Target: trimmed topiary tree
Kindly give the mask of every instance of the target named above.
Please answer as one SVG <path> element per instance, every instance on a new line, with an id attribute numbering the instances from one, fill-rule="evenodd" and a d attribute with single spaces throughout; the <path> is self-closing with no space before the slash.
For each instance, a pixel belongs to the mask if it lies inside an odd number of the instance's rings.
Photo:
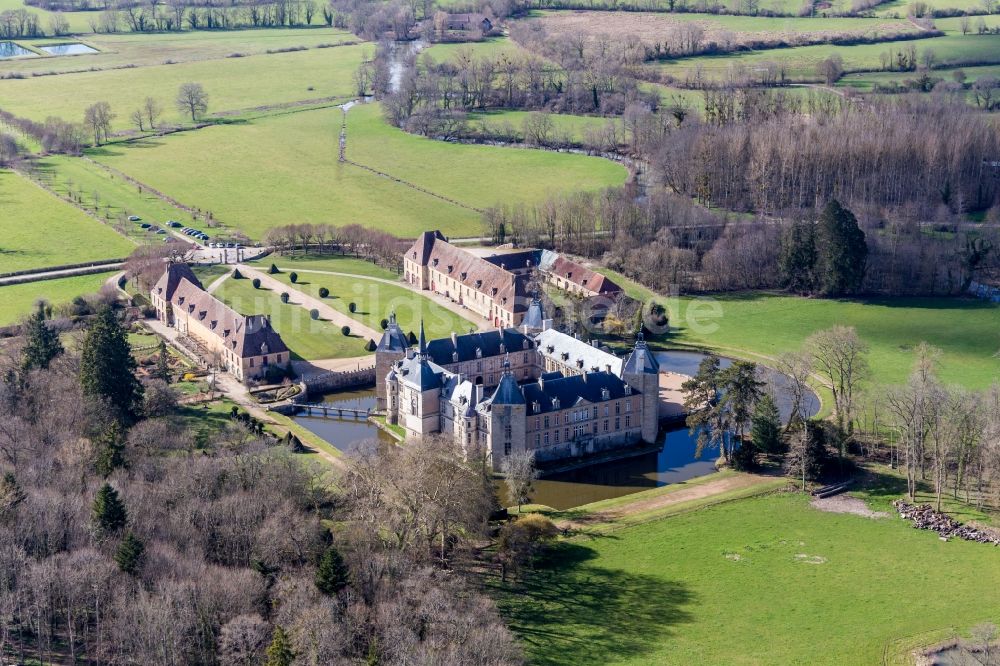
<path id="1" fill-rule="evenodd" d="M 407 337 L 409 344 L 414 345 L 418 343 L 418 341 L 417 337 L 412 330 L 411 332 L 410 330 Z"/>
<path id="2" fill-rule="evenodd" d="M 268 269 L 269 274 L 276 274 L 280 273 L 280 272 L 276 265 L 272 263 L 270 266 L 269 271 Z"/>
<path id="3" fill-rule="evenodd" d="M 380 327 L 381 325 L 382 330 L 386 330 L 389 324 L 388 319 L 383 318 L 380 322 Z"/>
<path id="4" fill-rule="evenodd" d="M 295 283 L 297 282 L 298 276 L 296 272 L 291 272 L 289 275 L 290 282 L 294 284 Z"/>
<path id="5" fill-rule="evenodd" d="M 311 319 L 316 320 L 318 320 L 320 314 L 318 310 L 314 308 L 310 310 L 310 315 Z"/>
<path id="6" fill-rule="evenodd" d="M 330 292 L 328 291 L 330 290 L 325 287 L 320 287 L 318 291 L 319 297 L 323 299 L 327 298 L 328 297 Z"/>
<path id="7" fill-rule="evenodd" d="M 237 280 L 242 279 L 244 279 L 244 277 L 240 272 L 238 269 L 234 269 L 232 276 L 232 278 Z"/>
<path id="8" fill-rule="evenodd" d="M 355 302 L 351 302 L 350 304 L 349 302 L 349 310 L 351 313 L 355 313 L 357 308 L 357 306 Z"/>
<path id="9" fill-rule="evenodd" d="M 252 280 L 252 284 L 255 289 L 260 289 L 261 285 L 261 281 L 259 278 L 255 278 Z"/>
<path id="10" fill-rule="evenodd" d="M 288 292 L 282 292 L 280 295 L 280 300 L 284 303 L 288 303 L 290 297 Z"/>
<path id="11" fill-rule="evenodd" d="M 373 352 L 376 350 L 377 346 L 374 340 L 369 339 L 365 346 L 365 350 L 369 352 Z"/>
<path id="12" fill-rule="evenodd" d="M 344 336 L 349 336 L 351 331 L 349 326 L 344 325 L 346 326 L 342 326 L 341 331 Z"/>

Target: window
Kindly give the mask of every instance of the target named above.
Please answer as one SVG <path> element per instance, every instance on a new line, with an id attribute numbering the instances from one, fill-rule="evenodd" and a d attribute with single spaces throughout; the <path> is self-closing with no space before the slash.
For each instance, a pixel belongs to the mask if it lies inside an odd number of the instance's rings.
<path id="1" fill-rule="evenodd" d="M 544 432 L 544 444 L 547 446 L 550 442 L 550 436 L 548 432 Z"/>
<path id="2" fill-rule="evenodd" d="M 632 406 L 632 405 L 631 401 L 626 401 L 625 404 L 625 409 L 626 413 L 631 412 Z"/>
<path id="3" fill-rule="evenodd" d="M 609 429 L 609 421 L 610 420 L 606 419 L 603 422 L 603 431 L 608 433 Z"/>
<path id="4" fill-rule="evenodd" d="M 560 434 L 558 429 L 557 428 L 554 432 L 554 443 L 557 444 L 559 443 L 559 434 Z"/>
<path id="5" fill-rule="evenodd" d="M 571 429 L 567 428 L 565 430 L 565 440 L 567 440 L 567 442 L 570 438 L 570 430 Z"/>
<path id="6" fill-rule="evenodd" d="M 616 415 L 620 414 L 621 408 L 620 401 L 616 401 L 615 406 L 615 413 Z"/>
<path id="7" fill-rule="evenodd" d="M 597 417 L 598 419 L 598 408 L 595 404 L 595 406 L 593 406 L 593 414 L 592 418 L 596 419 Z"/>
<path id="8" fill-rule="evenodd" d="M 546 415 L 544 418 L 544 426 L 545 428 L 549 428 L 550 423 L 549 418 L 550 417 Z"/>
<path id="9" fill-rule="evenodd" d="M 541 435 L 537 434 L 535 436 L 535 446 L 536 448 L 539 447 L 540 443 L 540 436 Z"/>
<path id="10" fill-rule="evenodd" d="M 534 428 L 538 431 L 541 427 L 541 419 L 537 417 L 536 417 L 534 421 Z"/>
<path id="11" fill-rule="evenodd" d="M 615 431 L 618 431 L 620 428 L 620 418 L 616 416 L 615 421 Z"/>
<path id="12" fill-rule="evenodd" d="M 609 407 L 610 406 L 606 405 L 604 407 L 604 415 L 605 417 L 609 416 Z"/>
<path id="13" fill-rule="evenodd" d="M 250 359 L 249 360 L 249 367 L 253 368 L 254 366 L 254 359 L 252 358 Z"/>
<path id="14" fill-rule="evenodd" d="M 505 427 L 504 431 L 505 439 L 510 440 L 512 437 L 512 429 L 511 425 L 507 424 Z"/>
<path id="15" fill-rule="evenodd" d="M 411 414 L 412 415 L 416 415 L 417 413 L 417 404 L 415 396 L 411 396 L 410 406 Z"/>
<path id="16" fill-rule="evenodd" d="M 625 425 L 626 429 L 630 428 L 631 426 L 631 422 L 630 415 L 626 413 L 625 420 Z"/>
<path id="17" fill-rule="evenodd" d="M 511 444 L 509 441 L 504 443 L 504 455 L 508 457 L 511 453 Z"/>

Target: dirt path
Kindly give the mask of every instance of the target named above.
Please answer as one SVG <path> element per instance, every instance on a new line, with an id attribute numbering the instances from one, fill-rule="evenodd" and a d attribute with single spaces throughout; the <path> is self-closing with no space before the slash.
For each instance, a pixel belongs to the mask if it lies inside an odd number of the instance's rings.
<path id="1" fill-rule="evenodd" d="M 755 474 L 739 474 L 686 487 L 670 492 L 634 501 L 607 509 L 590 512 L 581 517 L 559 522 L 559 527 L 566 529 L 580 529 L 593 527 L 595 523 L 612 523 L 630 516 L 656 511 L 687 502 L 711 497 L 734 491 L 765 485 L 775 481 L 775 477 Z"/>

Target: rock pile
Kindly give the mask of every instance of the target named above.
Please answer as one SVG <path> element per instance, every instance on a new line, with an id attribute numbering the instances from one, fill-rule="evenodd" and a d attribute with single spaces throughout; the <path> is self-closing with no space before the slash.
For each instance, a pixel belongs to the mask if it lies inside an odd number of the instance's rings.
<path id="1" fill-rule="evenodd" d="M 892 503 L 902 519 L 911 520 L 916 528 L 936 531 L 944 539 L 956 538 L 983 543 L 991 543 L 995 545 L 1000 545 L 1000 535 L 988 530 L 977 528 L 963 524 L 944 514 L 935 510 L 928 504 L 917 505 L 897 500 Z"/>

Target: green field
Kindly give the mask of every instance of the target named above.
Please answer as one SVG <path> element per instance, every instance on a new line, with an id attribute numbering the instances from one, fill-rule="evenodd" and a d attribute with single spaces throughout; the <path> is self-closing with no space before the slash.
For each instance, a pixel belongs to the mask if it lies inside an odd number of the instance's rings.
<path id="1" fill-rule="evenodd" d="M 400 326 L 405 332 L 417 332 L 423 319 L 428 339 L 447 337 L 452 333 L 464 333 L 475 327 L 471 322 L 404 287 L 368 279 L 358 276 L 341 276 L 316 273 L 298 272 L 298 282 L 293 286 L 287 270 L 273 277 L 319 300 L 318 290 L 322 287 L 328 288 L 330 295 L 325 299 L 321 299 L 324 303 L 376 331 L 381 331 L 380 321 L 394 311 Z M 350 313 L 349 306 L 353 301 L 356 305 L 356 312 Z M 279 261 L 275 262 L 282 268 L 291 267 Z"/>
<path id="2" fill-rule="evenodd" d="M 173 103 L 178 89 L 185 82 L 200 82 L 209 96 L 209 114 L 250 109 L 260 106 L 289 103 L 329 97 L 347 97 L 356 90 L 350 79 L 368 46 L 354 45 L 294 52 L 131 68 L 4 80 L 0 81 L 0 107 L 17 115 L 37 120 L 55 115 L 74 122 L 82 121 L 85 109 L 94 102 L 107 101 L 116 115 L 112 125 L 117 131 L 130 128 L 129 114 L 150 95 L 158 100 L 164 109 L 162 123 L 190 122 Z"/>
<path id="3" fill-rule="evenodd" d="M 6 326 L 14 323 L 31 312 L 34 305 L 38 300 L 43 299 L 55 306 L 66 304 L 78 296 L 96 294 L 113 272 L 63 278 L 0 287 L 0 326 Z"/>
<path id="4" fill-rule="evenodd" d="M 250 280 L 225 280 L 213 294 L 241 314 L 263 314 L 271 317 L 271 324 L 296 358 L 307 360 L 354 357 L 365 355 L 364 344 L 368 341 L 359 337 L 342 335 L 340 328 L 328 321 L 311 319 L 307 309 L 292 303 L 282 303 L 278 294 L 265 288 L 255 290 Z"/>
<path id="5" fill-rule="evenodd" d="M 8 170 L 0 170 L 0 273 L 124 257 L 135 249 L 135 244 L 115 232 L 110 225 L 103 224 L 57 198 L 22 175 Z"/>
<path id="6" fill-rule="evenodd" d="M 870 92 L 877 86 L 904 85 L 906 81 L 917 79 L 922 74 L 917 72 L 873 72 L 869 73 L 859 73 L 846 75 L 837 82 L 837 87 L 849 87 L 864 92 Z M 1000 77 L 1000 64 L 975 67 L 965 67 L 949 69 L 933 70 L 927 73 L 933 78 L 939 78 L 949 82 L 953 81 L 952 74 L 959 69 L 966 75 L 966 84 L 970 84 L 979 78 L 985 76 Z"/>
<path id="7" fill-rule="evenodd" d="M 1000 63 L 1000 35 L 963 35 L 950 33 L 942 37 L 921 39 L 908 42 L 865 44 L 849 46 L 814 45 L 808 46 L 676 59 L 648 66 L 660 73 L 669 75 L 681 80 L 693 76 L 700 71 L 703 78 L 714 80 L 726 77 L 735 68 L 744 67 L 751 71 L 755 68 L 771 62 L 784 65 L 790 79 L 800 81 L 817 80 L 816 64 L 835 53 L 842 57 L 845 70 L 849 72 L 861 70 L 876 71 L 882 69 L 881 54 L 906 49 L 911 45 L 916 47 L 918 58 L 928 49 L 933 50 L 938 66 L 959 65 L 966 62 Z"/>
<path id="8" fill-rule="evenodd" d="M 523 642 L 532 664 L 806 664 L 869 665 L 902 657 L 901 650 L 962 632 L 981 622 L 1000 620 L 1000 576 L 995 547 L 962 541 L 943 542 L 932 532 L 916 530 L 897 518 L 874 520 L 848 514 L 823 513 L 811 507 L 803 494 L 780 494 L 731 502 L 591 538 L 581 537 L 565 541 L 557 548 L 552 563 L 529 574 L 527 585 L 498 592 L 501 610 Z"/>
<path id="9" fill-rule="evenodd" d="M 596 116 L 586 116 L 550 113 L 545 113 L 552 123 L 552 137 L 564 137 L 571 141 L 582 142 L 586 137 L 588 130 L 599 130 L 611 121 L 621 126 L 621 119 Z M 469 113 L 468 118 L 470 127 L 481 129 L 496 129 L 508 124 L 522 141 L 524 120 L 529 116 L 531 112 L 521 111 L 488 111 Z"/>
<path id="10" fill-rule="evenodd" d="M 393 280 L 399 279 L 399 275 L 393 271 L 366 260 L 360 258 L 348 256 L 308 255 L 286 255 L 275 254 L 264 258 L 260 263 L 265 269 L 273 263 L 291 270 L 308 269 L 344 273 Z"/>
<path id="11" fill-rule="evenodd" d="M 413 238 L 430 225 L 450 235 L 465 236 L 479 234 L 480 215 L 473 207 L 541 200 L 555 192 L 576 189 L 596 189 L 624 182 L 626 169 L 610 161 L 578 155 L 449 144 L 407 134 L 384 123 L 378 105 L 364 105 L 348 112 L 348 158 L 409 182 L 408 186 L 354 165 L 337 162 L 340 110 L 316 110 L 261 119 L 247 124 L 214 127 L 130 144 L 109 146 L 92 153 L 98 159 L 194 207 L 211 210 L 219 220 L 259 240 L 270 227 L 296 222 L 346 224 L 357 223 Z M 264 192 L 258 184 L 265 173 L 269 186 Z"/>
<path id="12" fill-rule="evenodd" d="M 672 326 L 678 329 L 667 338 L 667 343 L 700 346 L 773 357 L 785 351 L 797 349 L 810 334 L 837 324 L 856 326 L 859 335 L 871 348 L 869 359 L 875 383 L 883 385 L 904 383 L 912 368 L 915 347 L 923 340 L 943 350 L 939 375 L 943 381 L 980 389 L 988 387 L 1000 374 L 1000 306 L 981 300 L 958 298 L 909 298 L 850 301 L 799 298 L 793 296 L 748 294 L 715 296 L 703 299 L 683 298 L 669 301 Z"/>

